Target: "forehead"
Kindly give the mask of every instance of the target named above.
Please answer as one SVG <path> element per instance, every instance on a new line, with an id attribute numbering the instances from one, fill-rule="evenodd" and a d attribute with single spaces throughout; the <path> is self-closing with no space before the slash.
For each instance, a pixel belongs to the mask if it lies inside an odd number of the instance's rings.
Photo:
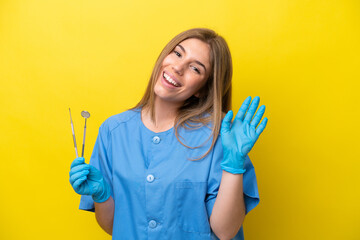
<path id="1" fill-rule="evenodd" d="M 209 44 L 206 43 L 201 40 L 195 38 L 191 38 L 183 41 L 178 44 L 184 47 L 187 56 L 191 57 L 198 61 L 202 62 L 205 66 L 210 66 L 210 48 Z"/>

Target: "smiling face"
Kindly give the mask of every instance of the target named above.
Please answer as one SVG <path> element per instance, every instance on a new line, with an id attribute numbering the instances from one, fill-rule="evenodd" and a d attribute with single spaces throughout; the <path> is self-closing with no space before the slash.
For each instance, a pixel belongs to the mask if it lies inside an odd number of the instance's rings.
<path id="1" fill-rule="evenodd" d="M 175 48 L 163 61 L 160 73 L 155 85 L 154 90 L 156 98 L 181 105 L 187 99 L 194 95 L 196 96 L 201 88 L 204 86 L 212 70 L 210 64 L 210 48 L 208 44 L 198 39 L 190 38 L 179 43 Z"/>

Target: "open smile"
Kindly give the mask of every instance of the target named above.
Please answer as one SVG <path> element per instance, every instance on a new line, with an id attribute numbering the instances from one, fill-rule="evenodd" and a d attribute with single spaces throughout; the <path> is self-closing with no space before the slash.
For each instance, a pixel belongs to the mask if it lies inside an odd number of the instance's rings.
<path id="1" fill-rule="evenodd" d="M 167 84 L 171 84 L 169 85 L 176 87 L 180 87 L 181 85 L 180 83 L 164 71 L 163 74 L 163 78 Z"/>

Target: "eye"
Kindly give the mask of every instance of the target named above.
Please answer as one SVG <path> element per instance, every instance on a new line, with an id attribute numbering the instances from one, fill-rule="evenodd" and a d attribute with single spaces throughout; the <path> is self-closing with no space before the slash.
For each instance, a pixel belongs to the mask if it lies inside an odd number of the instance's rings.
<path id="1" fill-rule="evenodd" d="M 178 51 L 174 50 L 174 53 L 179 57 L 181 57 L 181 55 Z"/>
<path id="2" fill-rule="evenodd" d="M 192 69 L 199 74 L 200 74 L 200 71 L 197 67 L 193 66 L 192 65 Z"/>

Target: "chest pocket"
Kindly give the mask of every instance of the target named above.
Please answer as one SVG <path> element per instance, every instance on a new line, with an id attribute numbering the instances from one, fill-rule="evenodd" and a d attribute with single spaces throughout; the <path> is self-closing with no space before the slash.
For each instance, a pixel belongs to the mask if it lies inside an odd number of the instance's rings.
<path id="1" fill-rule="evenodd" d="M 207 186 L 207 182 L 176 182 L 175 185 L 176 189 L 177 211 L 177 218 L 179 227 L 181 227 L 183 231 L 191 233 L 203 233 L 210 234 L 210 226 L 207 214 L 205 199 Z"/>

